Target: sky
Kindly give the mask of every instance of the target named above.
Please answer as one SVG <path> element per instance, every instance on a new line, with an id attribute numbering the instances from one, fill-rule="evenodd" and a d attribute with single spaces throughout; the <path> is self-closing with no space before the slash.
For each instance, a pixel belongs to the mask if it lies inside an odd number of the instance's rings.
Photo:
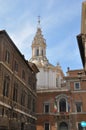
<path id="1" fill-rule="evenodd" d="M 80 55 L 76 36 L 81 33 L 81 12 L 82 4 L 83 0 L 34 0 L 0 0 L 0 30 L 6 30 L 8 34 L 12 40 L 18 48 L 22 54 L 24 54 L 26 60 L 30 59 L 32 55 L 32 51 L 31 46 L 32 42 L 37 30 L 38 20 L 38 16 L 40 16 L 41 28 L 43 36 L 46 40 L 47 47 L 46 50 L 46 55 L 50 63 L 56 66 L 58 62 L 59 63 L 64 73 L 67 72 L 68 67 L 72 70 L 78 69 L 82 69 L 83 68 Z"/>

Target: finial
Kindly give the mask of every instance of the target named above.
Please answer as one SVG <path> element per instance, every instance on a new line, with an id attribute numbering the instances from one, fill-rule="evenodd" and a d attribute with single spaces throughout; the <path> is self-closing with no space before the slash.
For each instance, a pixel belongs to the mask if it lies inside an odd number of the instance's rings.
<path id="1" fill-rule="evenodd" d="M 59 66 L 59 62 L 57 62 L 57 66 Z"/>
<path id="2" fill-rule="evenodd" d="M 40 16 L 38 16 L 38 28 L 40 28 Z"/>
<path id="3" fill-rule="evenodd" d="M 40 25 L 40 16 L 38 16 L 38 22 Z"/>

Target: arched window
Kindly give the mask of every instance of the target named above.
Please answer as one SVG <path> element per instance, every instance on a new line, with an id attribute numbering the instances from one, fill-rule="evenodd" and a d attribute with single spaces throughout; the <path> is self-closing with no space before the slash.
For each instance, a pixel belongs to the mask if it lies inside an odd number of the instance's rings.
<path id="1" fill-rule="evenodd" d="M 59 130 L 68 130 L 68 126 L 67 123 L 63 122 L 61 122 L 59 126 Z"/>
<path id="2" fill-rule="evenodd" d="M 37 49 L 37 56 L 39 56 L 39 49 Z"/>
<path id="3" fill-rule="evenodd" d="M 62 112 L 66 112 L 66 101 L 63 97 L 61 100 L 60 98 L 59 105 L 59 111 Z"/>
<path id="4" fill-rule="evenodd" d="M 42 51 L 42 57 L 43 55 L 43 49 Z"/>

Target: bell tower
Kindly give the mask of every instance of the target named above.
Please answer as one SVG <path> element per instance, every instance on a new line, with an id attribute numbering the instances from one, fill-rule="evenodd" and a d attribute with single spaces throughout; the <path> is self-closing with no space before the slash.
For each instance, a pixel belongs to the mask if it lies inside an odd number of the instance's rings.
<path id="1" fill-rule="evenodd" d="M 31 45 L 32 49 L 32 59 L 31 57 L 30 62 L 33 62 L 37 64 L 38 65 L 39 64 L 44 65 L 48 63 L 48 60 L 46 56 L 46 41 L 43 37 L 40 24 L 40 17 L 38 17 L 38 22 L 37 31 L 34 38 L 32 42 L 32 47 Z"/>

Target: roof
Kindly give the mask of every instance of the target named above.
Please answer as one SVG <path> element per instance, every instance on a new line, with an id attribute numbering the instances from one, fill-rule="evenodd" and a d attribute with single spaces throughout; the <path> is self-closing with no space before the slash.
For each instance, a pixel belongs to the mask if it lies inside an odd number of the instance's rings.
<path id="1" fill-rule="evenodd" d="M 39 70 L 35 64 L 31 62 L 28 62 L 28 63 L 33 70 L 34 72 L 38 73 L 39 71 Z"/>
<path id="2" fill-rule="evenodd" d="M 24 61 L 31 71 L 33 71 L 32 67 L 28 64 L 28 60 L 25 59 L 23 54 L 21 53 L 17 47 L 8 34 L 5 30 L 0 30 L 0 36 L 6 36 L 7 40 L 8 38 L 9 43 L 13 45 L 13 46 L 19 54 Z"/>

